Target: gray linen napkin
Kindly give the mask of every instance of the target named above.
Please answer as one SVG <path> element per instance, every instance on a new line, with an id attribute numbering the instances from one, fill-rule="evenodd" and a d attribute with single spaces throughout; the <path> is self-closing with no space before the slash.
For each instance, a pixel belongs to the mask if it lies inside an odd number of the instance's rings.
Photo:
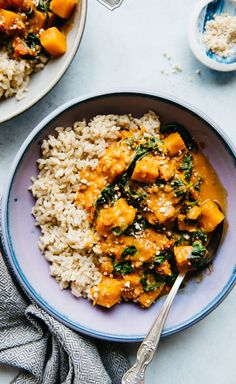
<path id="1" fill-rule="evenodd" d="M 29 299 L 15 280 L 6 261 L 2 256 L 3 250 L 0 239 L 0 364 L 7 364 L 21 368 L 21 372 L 11 384 L 29 384 L 33 383 L 52 384 L 119 384 L 124 373 L 129 367 L 128 360 L 115 343 L 104 342 L 95 340 L 72 331 L 49 315 L 36 304 Z"/>

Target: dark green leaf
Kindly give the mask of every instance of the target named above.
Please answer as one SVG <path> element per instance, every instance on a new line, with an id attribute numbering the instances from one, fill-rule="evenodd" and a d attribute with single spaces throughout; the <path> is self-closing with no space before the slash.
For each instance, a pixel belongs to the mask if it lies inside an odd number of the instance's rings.
<path id="1" fill-rule="evenodd" d="M 178 272 L 173 272 L 175 273 L 171 273 L 173 274 L 169 276 L 165 276 L 165 281 L 167 285 L 173 285 L 178 275 Z"/>
<path id="2" fill-rule="evenodd" d="M 127 256 L 135 256 L 133 255 L 137 254 L 138 251 L 136 247 L 134 246 L 129 246 L 131 247 L 126 247 L 124 251 L 122 252 L 121 257 L 121 258 L 125 258 Z"/>
<path id="3" fill-rule="evenodd" d="M 165 183 L 167 182 L 163 179 L 160 178 L 156 179 L 155 184 L 159 186 L 167 184 Z"/>
<path id="4" fill-rule="evenodd" d="M 185 156 L 184 157 L 181 164 L 180 169 L 183 170 L 184 170 L 184 176 L 186 181 L 189 182 L 191 178 L 192 174 L 193 164 L 193 159 L 191 154 L 189 154 Z"/>
<path id="5" fill-rule="evenodd" d="M 132 225 L 131 225 L 125 230 L 124 234 L 128 236 L 134 236 L 138 233 L 143 231 L 148 225 L 148 224 L 147 220 L 140 215 L 138 214 L 135 219 Z"/>
<path id="6" fill-rule="evenodd" d="M 38 10 L 44 12 L 48 15 L 48 13 L 50 9 L 50 4 L 51 0 L 39 0 L 37 7 Z"/>
<path id="7" fill-rule="evenodd" d="M 188 238 L 189 241 L 190 237 L 190 236 L 188 232 L 182 232 L 179 234 L 179 238 L 175 241 L 174 246 L 178 246 L 184 243 Z"/>
<path id="8" fill-rule="evenodd" d="M 115 227 L 111 229 L 111 230 L 113 234 L 113 235 L 118 236 L 122 235 L 124 231 L 119 228 L 121 227 Z"/>
<path id="9" fill-rule="evenodd" d="M 200 187 L 202 180 L 199 176 L 198 179 L 198 180 L 196 184 L 194 184 L 194 189 L 198 192 L 200 192 Z"/>
<path id="10" fill-rule="evenodd" d="M 12 57 L 14 50 L 13 48 L 12 41 L 8 41 L 7 46 L 7 50 L 10 57 Z"/>
<path id="11" fill-rule="evenodd" d="M 172 249 L 166 249 L 168 250 L 164 250 L 159 253 L 160 254 L 155 255 L 153 260 L 154 264 L 162 264 L 165 260 L 169 260 L 168 259 L 172 253 L 173 252 Z"/>
<path id="12" fill-rule="evenodd" d="M 29 48 L 34 49 L 36 48 L 36 46 L 40 45 L 40 41 L 38 36 L 37 35 L 33 33 L 29 33 L 26 38 L 26 44 L 27 44 Z"/>
<path id="13" fill-rule="evenodd" d="M 197 231 L 192 233 L 192 240 L 193 242 L 197 240 L 201 241 L 204 244 L 206 244 L 208 238 L 207 235 L 204 231 L 200 230 Z"/>
<path id="14" fill-rule="evenodd" d="M 176 178 L 172 180 L 170 184 L 173 189 L 175 196 L 179 197 L 185 195 L 187 193 L 187 189 L 186 186 L 180 179 Z"/>
<path id="15" fill-rule="evenodd" d="M 210 261 L 206 258 L 207 252 L 207 250 L 203 244 L 199 241 L 195 241 L 192 245 L 193 249 L 191 255 L 188 256 L 188 260 L 190 261 L 192 266 L 195 268 L 200 268 L 206 265 Z"/>
<path id="16" fill-rule="evenodd" d="M 133 266 L 132 266 L 130 261 L 126 261 L 128 262 L 114 263 L 113 264 L 115 272 L 119 274 L 124 275 L 131 273 L 133 270 Z"/>
<path id="17" fill-rule="evenodd" d="M 128 182 L 127 182 L 125 186 L 120 186 L 121 196 L 125 198 L 128 204 L 129 204 L 136 208 L 139 208 L 141 203 L 147 198 L 147 193 L 141 190 L 135 190 L 131 189 L 131 188 Z"/>
<path id="18" fill-rule="evenodd" d="M 144 273 L 143 277 L 141 278 L 140 282 L 142 285 L 145 292 L 150 292 L 157 288 L 161 286 L 165 283 L 165 278 L 162 276 L 158 274 L 153 271 L 149 271 L 149 272 Z"/>
<path id="19" fill-rule="evenodd" d="M 160 154 L 160 150 L 158 144 L 161 141 L 157 139 L 153 136 L 150 138 L 148 137 L 145 142 L 137 146 L 136 151 L 136 153 L 134 157 L 130 163 L 127 169 L 125 174 L 126 178 L 131 176 L 133 172 L 137 161 L 142 159 L 144 157 L 149 153 L 156 151 Z"/>
<path id="20" fill-rule="evenodd" d="M 94 207 L 95 205 L 95 210 L 97 211 L 105 204 L 113 203 L 114 201 L 118 199 L 117 192 L 120 192 L 116 190 L 115 189 L 115 184 L 109 184 L 108 186 L 104 188 L 96 201 Z"/>

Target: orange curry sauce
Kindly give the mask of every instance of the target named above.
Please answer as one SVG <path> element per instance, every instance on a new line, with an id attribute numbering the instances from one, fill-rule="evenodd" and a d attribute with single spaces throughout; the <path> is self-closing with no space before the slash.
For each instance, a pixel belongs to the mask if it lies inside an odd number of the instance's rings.
<path id="1" fill-rule="evenodd" d="M 98 267 L 102 275 L 101 283 L 91 289 L 91 295 L 95 304 L 109 308 L 123 300 L 139 303 L 143 307 L 149 307 L 157 297 L 168 292 L 178 273 L 203 267 L 208 264 L 206 244 L 208 236 L 225 217 L 218 207 L 225 208 L 226 194 L 215 172 L 207 159 L 198 149 L 195 143 L 186 143 L 181 136 L 181 132 L 158 133 L 154 136 L 149 135 L 144 128 L 127 130 L 121 129 L 119 136 L 105 151 L 95 170 L 87 169 L 80 173 L 82 184 L 79 189 L 76 203 L 88 211 L 91 225 L 98 240 L 97 244 L 102 256 L 98 258 Z"/>

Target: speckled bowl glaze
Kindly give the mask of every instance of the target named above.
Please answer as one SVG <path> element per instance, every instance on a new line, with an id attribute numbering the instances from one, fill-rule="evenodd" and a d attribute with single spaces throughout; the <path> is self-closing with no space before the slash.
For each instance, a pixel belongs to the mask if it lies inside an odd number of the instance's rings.
<path id="1" fill-rule="evenodd" d="M 187 127 L 198 142 L 205 143 L 204 152 L 209 158 L 220 178 L 228 193 L 228 202 L 227 217 L 228 227 L 222 244 L 218 250 L 214 263 L 214 271 L 210 274 L 206 273 L 201 284 L 192 279 L 184 289 L 179 292 L 172 307 L 163 332 L 163 336 L 175 333 L 192 325 L 203 318 L 215 308 L 226 296 L 235 284 L 235 257 L 236 240 L 235 236 L 236 220 L 236 202 L 235 198 L 236 184 L 236 178 L 235 149 L 230 141 L 215 123 L 194 108 L 179 100 L 162 94 L 152 94 L 132 92 L 118 92 L 86 97 L 70 101 L 57 109 L 42 121 L 32 132 L 20 149 L 12 165 L 2 201 L 2 225 L 4 242 L 9 260 L 19 281 L 31 297 L 35 301 L 50 314 L 68 326 L 85 334 L 108 340 L 121 341 L 138 341 L 143 339 L 166 298 L 159 299 L 150 309 L 144 310 L 133 304 L 122 303 L 109 310 L 95 307 L 85 299 L 78 299 L 71 294 L 69 290 L 61 291 L 54 278 L 50 277 L 48 261 L 40 254 L 37 244 L 39 229 L 35 228 L 31 211 L 35 201 L 28 189 L 31 177 L 37 175 L 36 161 L 40 156 L 40 145 L 42 141 L 49 133 L 53 134 L 56 126 L 69 126 L 76 120 L 93 117 L 98 114 L 112 113 L 117 114 L 131 113 L 136 116 L 140 116 L 150 109 L 159 114 L 162 122 L 177 121 Z"/>
<path id="2" fill-rule="evenodd" d="M 197 3 L 190 16 L 189 22 L 188 33 L 188 37 L 190 46 L 192 51 L 198 60 L 199 60 L 205 65 L 212 69 L 225 72 L 232 71 L 236 70 L 236 54 L 232 56 L 228 57 L 221 57 L 215 54 L 210 50 L 207 49 L 203 41 L 203 34 L 205 30 L 206 23 L 213 18 L 216 13 L 218 15 L 223 13 L 227 13 L 232 16 L 236 14 L 236 0 L 202 0 Z"/>
<path id="3" fill-rule="evenodd" d="M 27 110 L 41 99 L 54 87 L 64 74 L 72 62 L 81 42 L 86 20 L 87 6 L 87 0 L 82 0 L 78 2 L 77 8 L 69 22 L 72 28 L 68 28 L 67 39 L 67 52 L 59 58 L 51 59 L 42 70 L 32 75 L 28 86 L 28 90 L 25 94 L 25 96 L 22 100 L 18 101 L 13 97 L 6 99 L 0 99 L 0 123 L 4 122 L 18 115 Z"/>

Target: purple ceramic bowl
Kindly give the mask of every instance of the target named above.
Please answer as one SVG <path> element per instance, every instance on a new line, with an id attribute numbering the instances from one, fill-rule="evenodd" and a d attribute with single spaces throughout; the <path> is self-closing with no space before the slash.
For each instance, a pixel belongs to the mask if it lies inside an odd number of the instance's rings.
<path id="1" fill-rule="evenodd" d="M 215 123 L 198 111 L 175 98 L 160 94 L 150 94 L 131 92 L 118 92 L 86 97 L 73 100 L 58 108 L 41 122 L 32 132 L 21 147 L 12 165 L 8 182 L 4 194 L 2 204 L 2 215 L 3 237 L 8 257 L 18 279 L 30 296 L 34 300 L 50 314 L 69 327 L 86 334 L 104 339 L 118 341 L 138 341 L 143 339 L 155 318 L 165 298 L 161 298 L 149 309 L 144 310 L 135 305 L 123 303 L 109 310 L 94 307 L 91 303 L 84 299 L 78 299 L 71 294 L 69 290 L 61 291 L 54 278 L 50 277 L 49 270 L 49 264 L 40 253 L 37 244 L 39 231 L 34 225 L 34 219 L 31 214 L 31 210 L 34 204 L 34 199 L 28 189 L 31 177 L 37 175 L 36 161 L 40 156 L 40 145 L 42 140 L 58 126 L 69 126 L 76 120 L 85 118 L 89 119 L 95 115 L 111 113 L 118 114 L 131 113 L 136 116 L 140 116 L 150 109 L 158 113 L 162 122 L 177 121 L 187 127 L 197 142 L 204 142 L 205 146 L 203 151 L 208 156 L 228 194 L 228 204 L 227 215 L 228 229 L 214 261 L 213 272 L 205 276 L 200 284 L 192 279 L 183 290 L 179 292 L 173 304 L 163 332 L 163 336 L 173 334 L 190 326 L 203 318 L 222 302 L 235 284 L 236 277 L 235 256 L 236 240 L 235 236 L 236 220 L 236 202 L 235 198 L 236 184 L 236 154 L 235 149 L 230 141 Z"/>

